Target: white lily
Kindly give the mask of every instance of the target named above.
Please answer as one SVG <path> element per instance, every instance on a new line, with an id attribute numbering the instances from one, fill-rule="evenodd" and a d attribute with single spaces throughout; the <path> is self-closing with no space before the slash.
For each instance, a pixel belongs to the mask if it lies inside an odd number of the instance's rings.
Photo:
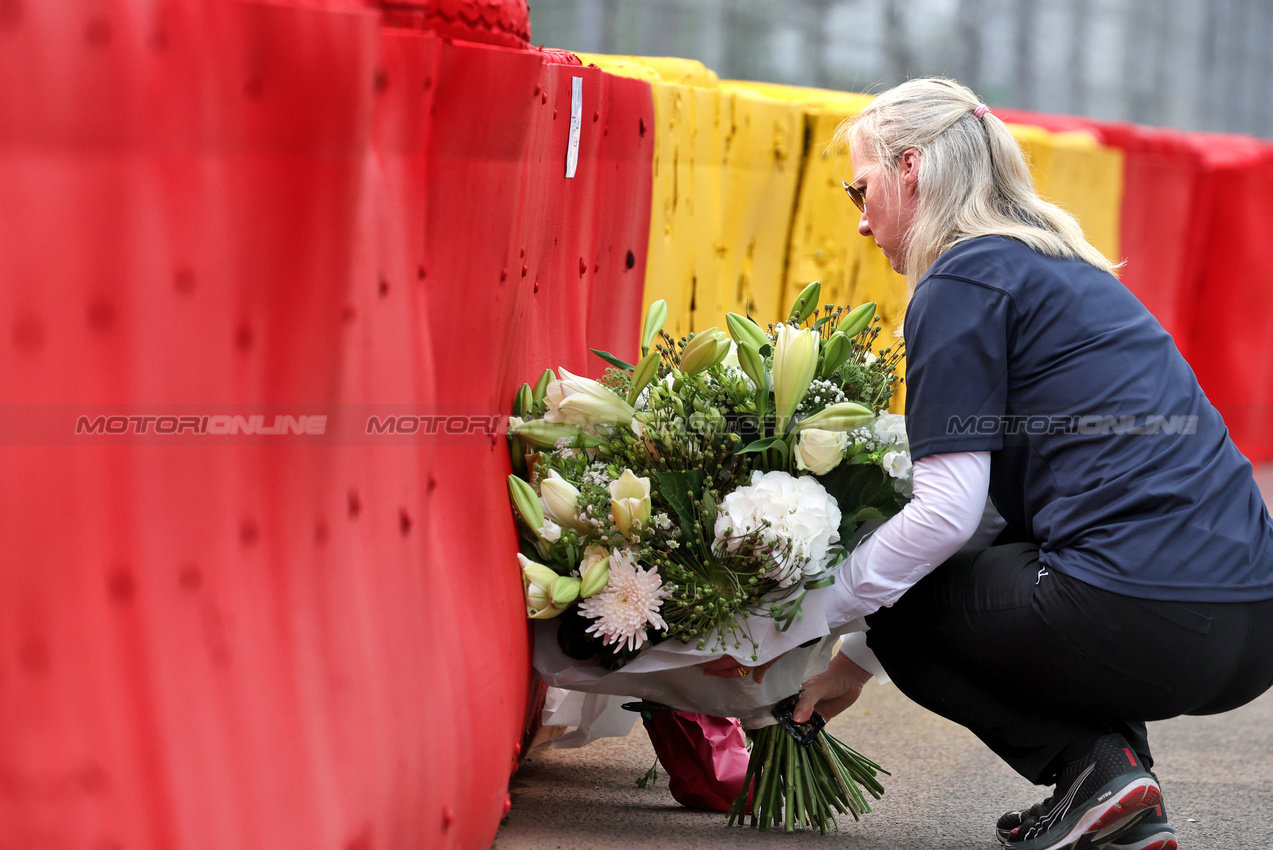
<path id="1" fill-rule="evenodd" d="M 549 382 L 544 393 L 547 407 L 543 420 L 552 423 L 562 423 L 581 426 L 600 424 L 627 424 L 633 416 L 634 408 L 613 391 L 594 380 L 574 375 L 561 368 L 562 379 Z"/>
<path id="2" fill-rule="evenodd" d="M 545 516 L 561 526 L 579 529 L 582 525 L 577 518 L 578 504 L 580 492 L 575 486 L 565 479 L 555 470 L 550 470 L 548 476 L 540 482 L 540 494 Z"/>
<path id="3" fill-rule="evenodd" d="M 785 433 L 786 425 L 806 393 L 817 370 L 818 337 L 809 329 L 800 330 L 786 324 L 779 324 L 772 369 L 777 434 Z"/>
<path id="4" fill-rule="evenodd" d="M 547 566 L 534 562 L 518 552 L 518 559 L 521 567 L 528 619 L 548 619 L 559 615 L 564 609 L 553 605 L 553 586 L 560 577 L 557 573 Z"/>
<path id="5" fill-rule="evenodd" d="M 626 537 L 631 537 L 636 530 L 648 523 L 651 512 L 650 481 L 648 477 L 639 478 L 629 469 L 625 469 L 619 478 L 609 483 L 609 491 L 611 495 L 611 507 L 616 528 Z"/>

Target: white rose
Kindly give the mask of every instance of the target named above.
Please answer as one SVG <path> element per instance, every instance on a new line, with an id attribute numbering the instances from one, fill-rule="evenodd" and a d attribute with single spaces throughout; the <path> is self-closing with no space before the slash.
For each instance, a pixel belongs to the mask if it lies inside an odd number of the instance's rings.
<path id="1" fill-rule="evenodd" d="M 837 466 L 843 458 L 850 440 L 846 433 L 811 428 L 801 432 L 795 451 L 798 469 L 811 472 L 816 475 L 824 475 Z"/>

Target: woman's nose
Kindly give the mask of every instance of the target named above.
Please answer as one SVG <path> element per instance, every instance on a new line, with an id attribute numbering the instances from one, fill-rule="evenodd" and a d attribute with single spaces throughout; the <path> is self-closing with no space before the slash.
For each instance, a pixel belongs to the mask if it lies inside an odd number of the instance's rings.
<path id="1" fill-rule="evenodd" d="M 870 236 L 872 232 L 870 226 L 866 213 L 862 212 L 859 219 L 858 230 L 859 234 L 863 236 Z"/>

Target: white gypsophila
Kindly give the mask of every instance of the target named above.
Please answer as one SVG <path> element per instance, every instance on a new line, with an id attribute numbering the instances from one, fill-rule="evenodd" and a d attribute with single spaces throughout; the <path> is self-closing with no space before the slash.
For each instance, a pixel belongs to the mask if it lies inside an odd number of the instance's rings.
<path id="1" fill-rule="evenodd" d="M 899 414 L 883 413 L 877 417 L 873 427 L 874 434 L 883 446 L 897 446 L 899 451 L 909 452 L 909 443 L 906 428 L 905 416 Z"/>
<path id="2" fill-rule="evenodd" d="M 729 538 L 758 531 L 767 542 L 786 542 L 790 546 L 778 563 L 777 574 L 766 576 L 778 581 L 780 587 L 788 587 L 802 575 L 814 575 L 823 571 L 833 556 L 832 545 L 839 541 L 840 510 L 835 500 L 813 476 L 793 476 L 783 470 L 764 473 L 753 472 L 751 484 L 738 488 L 724 497 L 719 507 L 714 530 L 716 547 L 738 545 Z"/>
<path id="3" fill-rule="evenodd" d="M 805 395 L 797 409 L 797 414 L 802 416 L 814 414 L 834 404 L 845 402 L 848 398 L 841 388 L 833 382 L 822 379 L 816 379 L 811 381 Z"/>
<path id="4" fill-rule="evenodd" d="M 859 427 L 848 432 L 851 443 L 857 445 L 864 451 L 870 452 L 879 447 L 879 440 L 871 427 Z"/>
<path id="5" fill-rule="evenodd" d="M 611 551 L 609 578 L 604 590 L 578 604 L 581 615 L 594 620 L 585 632 L 599 636 L 606 645 L 625 645 L 630 650 L 639 649 L 647 641 L 646 632 L 649 626 L 666 631 L 667 625 L 659 614 L 662 601 L 671 591 L 663 586 L 656 568 L 644 571 L 637 564 L 634 555 L 629 549 Z"/>

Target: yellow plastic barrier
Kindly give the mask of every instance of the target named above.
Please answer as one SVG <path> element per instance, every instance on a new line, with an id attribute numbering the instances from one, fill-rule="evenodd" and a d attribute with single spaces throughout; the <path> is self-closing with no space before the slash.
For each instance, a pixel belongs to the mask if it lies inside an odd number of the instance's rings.
<path id="1" fill-rule="evenodd" d="M 811 280 L 822 281 L 822 302 L 854 305 L 875 300 L 885 328 L 879 347 L 896 345 L 908 297 L 904 279 L 892 271 L 872 240 L 857 235 L 858 212 L 844 194 L 841 182 L 851 174 L 850 164 L 831 156 L 826 148 L 841 120 L 862 110 L 872 99 L 867 95 L 764 83 L 721 81 L 701 63 L 683 59 L 581 55 L 582 60 L 614 73 L 651 81 L 656 117 L 652 216 L 644 303 L 663 298 L 669 303 L 668 332 L 678 337 L 690 331 L 723 326 L 726 311 L 747 312 L 763 323 L 780 320 L 795 295 Z M 1026 154 L 1040 194 L 1078 216 L 1091 243 L 1112 259 L 1118 259 L 1123 164 L 1122 151 L 1102 146 L 1085 133 L 1053 133 L 1034 126 L 1015 125 L 1011 128 Z M 899 392 L 893 409 L 900 410 L 904 395 Z"/>
<path id="2" fill-rule="evenodd" d="M 1080 132 L 1052 133 L 1038 127 L 1026 125 L 1010 125 L 1010 129 L 1026 154 L 1037 189 L 1041 196 L 1065 209 L 1078 218 L 1089 241 L 1107 257 L 1116 262 L 1120 261 L 1119 231 L 1123 181 L 1123 154 L 1121 150 L 1102 146 L 1088 134 Z"/>
<path id="3" fill-rule="evenodd" d="M 722 86 L 711 71 L 691 60 L 631 57 L 610 57 L 582 54 L 581 59 L 612 73 L 651 80 L 656 119 L 653 193 L 645 295 L 646 304 L 661 298 L 669 304 L 668 332 L 675 337 L 714 326 L 724 329 L 725 312 L 748 312 L 764 323 L 781 318 L 790 226 L 804 154 L 805 114 L 801 104 L 764 96 L 737 85 Z"/>

